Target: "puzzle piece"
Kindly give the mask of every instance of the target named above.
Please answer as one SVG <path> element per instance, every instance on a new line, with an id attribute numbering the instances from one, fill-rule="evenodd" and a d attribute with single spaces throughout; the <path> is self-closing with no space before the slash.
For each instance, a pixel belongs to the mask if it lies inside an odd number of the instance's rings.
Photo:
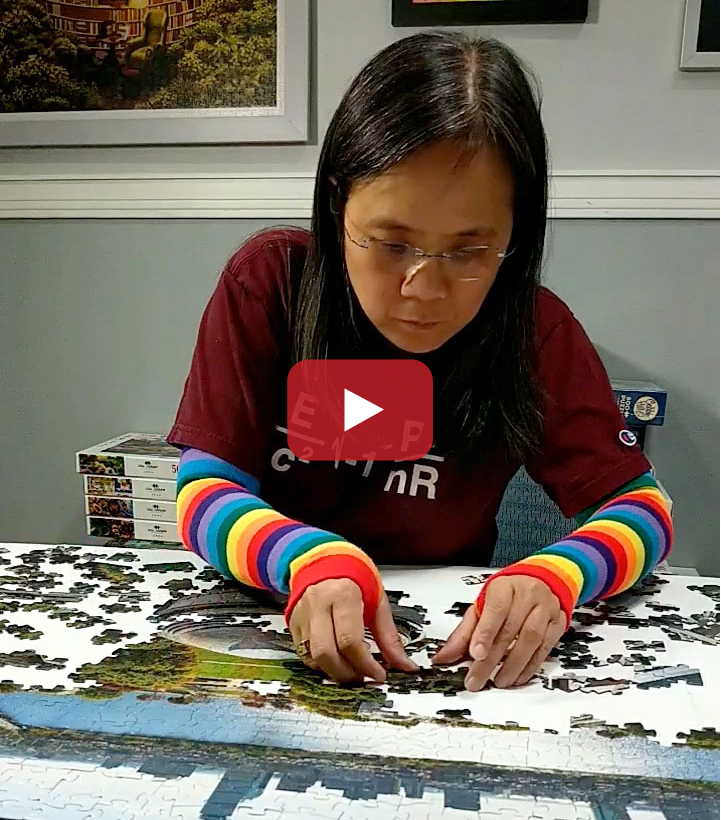
<path id="1" fill-rule="evenodd" d="M 463 618 L 466 612 L 471 605 L 471 602 L 455 602 L 444 614 L 456 615 L 456 617 Z"/>

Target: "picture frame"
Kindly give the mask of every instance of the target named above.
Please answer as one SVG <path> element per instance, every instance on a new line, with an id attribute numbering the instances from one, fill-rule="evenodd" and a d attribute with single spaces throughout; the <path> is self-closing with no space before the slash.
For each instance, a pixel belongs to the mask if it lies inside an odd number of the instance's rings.
<path id="1" fill-rule="evenodd" d="M 586 21 L 588 10 L 588 0 L 392 0 L 392 23 L 393 27 L 418 26 L 439 26 L 493 24 L 581 23 Z"/>
<path id="2" fill-rule="evenodd" d="M 683 71 L 719 70 L 719 0 L 686 0 L 683 29 L 680 63 L 679 69 Z"/>
<path id="3" fill-rule="evenodd" d="M 168 145 L 305 142 L 308 134 L 309 96 L 309 0 L 277 0 L 276 93 L 275 105 L 240 108 L 159 108 L 151 110 L 85 110 L 0 113 L 0 147 L 53 146 Z"/>

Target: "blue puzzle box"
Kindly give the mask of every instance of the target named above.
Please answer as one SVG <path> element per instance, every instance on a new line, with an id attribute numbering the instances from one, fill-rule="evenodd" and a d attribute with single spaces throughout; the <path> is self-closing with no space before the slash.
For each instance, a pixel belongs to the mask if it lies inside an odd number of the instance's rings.
<path id="1" fill-rule="evenodd" d="M 654 383 L 643 381 L 621 381 L 613 380 L 611 384 L 618 407 L 629 426 L 643 426 L 648 425 L 659 426 L 664 425 L 667 396 L 667 391 Z"/>

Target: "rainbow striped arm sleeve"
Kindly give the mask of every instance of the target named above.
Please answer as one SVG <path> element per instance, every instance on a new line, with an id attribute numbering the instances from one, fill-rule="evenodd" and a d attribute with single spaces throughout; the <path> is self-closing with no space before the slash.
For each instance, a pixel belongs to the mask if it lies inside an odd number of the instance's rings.
<path id="1" fill-rule="evenodd" d="M 229 578 L 250 586 L 272 590 L 289 595 L 285 616 L 288 621 L 295 605 L 308 587 L 324 580 L 346 578 L 354 581 L 360 588 L 364 605 L 364 622 L 368 625 L 372 622 L 382 593 L 382 585 L 376 566 L 362 550 L 333 533 L 310 526 L 283 516 L 260 498 L 258 480 L 226 461 L 198 449 L 184 448 L 180 460 L 177 479 L 177 513 L 178 533 L 183 545 Z"/>
<path id="2" fill-rule="evenodd" d="M 651 473 L 646 473 L 617 490 L 612 496 L 577 516 L 580 526 L 563 539 L 495 573 L 488 581 L 502 575 L 528 575 L 545 581 L 557 597 L 566 616 L 568 629 L 575 606 L 594 600 L 605 599 L 628 589 L 647 576 L 672 550 L 673 529 L 667 503 Z M 476 610 L 481 615 L 487 582 L 476 600 Z"/>

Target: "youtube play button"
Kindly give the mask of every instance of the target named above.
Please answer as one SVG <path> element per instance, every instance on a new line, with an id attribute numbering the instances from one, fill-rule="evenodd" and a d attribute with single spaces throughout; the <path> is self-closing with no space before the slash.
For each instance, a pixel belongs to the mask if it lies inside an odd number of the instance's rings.
<path id="1" fill-rule="evenodd" d="M 348 390 L 344 388 L 344 433 L 366 420 L 383 411 L 383 409 Z"/>
<path id="2" fill-rule="evenodd" d="M 301 460 L 414 460 L 426 455 L 432 446 L 433 387 L 431 371 L 418 360 L 305 360 L 295 365 L 289 372 L 287 386 L 287 431 L 288 447 Z"/>

